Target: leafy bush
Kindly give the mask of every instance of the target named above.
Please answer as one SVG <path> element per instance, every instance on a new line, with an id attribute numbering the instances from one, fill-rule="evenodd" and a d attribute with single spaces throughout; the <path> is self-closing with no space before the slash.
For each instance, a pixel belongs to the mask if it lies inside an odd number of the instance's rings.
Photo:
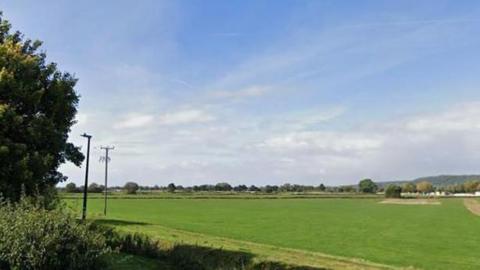
<path id="1" fill-rule="evenodd" d="M 25 198 L 16 204 L 1 202 L 0 207 L 0 269 L 41 269 L 99 269 L 103 267 L 101 256 L 107 252 L 104 236 L 94 231 L 87 225 L 78 222 L 71 216 L 59 210 L 47 210 L 35 203 L 29 202 Z"/>
<path id="2" fill-rule="evenodd" d="M 390 185 L 386 188 L 385 193 L 385 197 L 388 198 L 401 198 L 402 187 L 395 185 Z"/>

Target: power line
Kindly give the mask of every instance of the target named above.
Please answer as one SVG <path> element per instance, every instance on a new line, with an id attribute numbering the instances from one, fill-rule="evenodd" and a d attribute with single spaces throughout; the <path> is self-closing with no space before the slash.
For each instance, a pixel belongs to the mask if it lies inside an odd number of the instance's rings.
<path id="1" fill-rule="evenodd" d="M 111 160 L 109 156 L 109 152 L 110 150 L 114 150 L 114 147 L 112 146 L 101 146 L 100 148 L 103 150 L 105 150 L 105 156 L 103 156 L 100 158 L 100 162 L 105 162 L 105 176 L 104 195 L 104 214 L 106 217 L 107 209 L 107 204 L 108 178 L 108 164 Z"/>

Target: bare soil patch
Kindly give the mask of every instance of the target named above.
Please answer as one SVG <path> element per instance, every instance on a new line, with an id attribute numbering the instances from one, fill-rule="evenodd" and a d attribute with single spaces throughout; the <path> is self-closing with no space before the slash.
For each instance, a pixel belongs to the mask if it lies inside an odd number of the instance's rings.
<path id="1" fill-rule="evenodd" d="M 440 205 L 441 203 L 440 201 L 433 199 L 387 199 L 382 201 L 379 203 L 386 204 L 392 204 L 411 205 Z"/>
<path id="2" fill-rule="evenodd" d="M 472 213 L 476 215 L 480 216 L 480 204 L 476 199 L 468 198 L 469 199 L 464 199 L 464 204 L 467 209 Z"/>

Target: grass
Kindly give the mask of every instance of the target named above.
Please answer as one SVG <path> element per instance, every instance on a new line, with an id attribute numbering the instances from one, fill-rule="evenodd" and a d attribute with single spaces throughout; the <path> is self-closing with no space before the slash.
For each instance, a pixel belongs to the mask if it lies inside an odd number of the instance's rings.
<path id="1" fill-rule="evenodd" d="M 239 199 L 143 200 L 117 199 L 110 201 L 108 220 L 103 222 L 112 224 L 122 230 L 144 232 L 150 235 L 176 242 L 198 243 L 202 245 L 223 246 L 229 249 L 242 249 L 267 258 L 274 258 L 287 262 L 292 260 L 314 266 L 327 266 L 329 262 L 333 264 L 345 262 L 354 266 L 357 261 L 345 260 L 341 258 L 357 258 L 376 263 L 402 267 L 411 267 L 427 269 L 478 269 L 480 265 L 480 233 L 480 219 L 466 210 L 461 199 L 451 199 L 441 200 L 442 205 L 398 205 L 378 204 L 379 199 L 327 199 L 251 200 Z M 94 199 L 89 201 L 90 212 L 98 219 L 103 208 L 103 201 Z M 80 200 L 69 200 L 71 205 L 80 206 Z M 365 263 L 373 268 L 383 266 Z M 322 255 L 327 253 L 333 257 Z"/>
<path id="2" fill-rule="evenodd" d="M 177 192 L 173 193 L 157 191 L 146 191 L 144 192 L 140 192 L 136 194 L 128 194 L 120 192 L 109 192 L 108 197 L 111 199 L 230 199 L 234 198 L 241 199 L 286 199 L 317 198 L 383 198 L 383 195 L 371 194 L 347 193 L 314 192 L 295 192 L 273 193 L 265 193 L 257 192 L 259 193 L 237 192 Z M 60 196 L 65 199 L 78 199 L 83 197 L 83 193 L 67 193 L 61 192 Z M 89 193 L 87 198 L 94 199 L 99 199 L 104 198 L 103 193 Z"/>
<path id="3" fill-rule="evenodd" d="M 114 254 L 109 255 L 107 259 L 109 267 L 108 270 L 154 270 L 163 269 L 165 270 L 170 269 L 170 266 L 156 260 L 128 254 Z"/>

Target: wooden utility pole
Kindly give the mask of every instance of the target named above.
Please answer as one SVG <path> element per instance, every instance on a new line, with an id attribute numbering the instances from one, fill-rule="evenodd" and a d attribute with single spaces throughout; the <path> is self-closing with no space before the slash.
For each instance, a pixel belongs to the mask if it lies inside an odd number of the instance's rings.
<path id="1" fill-rule="evenodd" d="M 101 149 L 104 150 L 105 150 L 105 156 L 100 158 L 101 163 L 102 162 L 105 162 L 105 175 L 104 194 L 104 214 L 106 217 L 107 211 L 107 203 L 108 183 L 108 164 L 110 161 L 109 155 L 109 151 L 114 149 L 114 147 L 112 146 L 107 146 L 103 147 L 102 145 Z"/>

